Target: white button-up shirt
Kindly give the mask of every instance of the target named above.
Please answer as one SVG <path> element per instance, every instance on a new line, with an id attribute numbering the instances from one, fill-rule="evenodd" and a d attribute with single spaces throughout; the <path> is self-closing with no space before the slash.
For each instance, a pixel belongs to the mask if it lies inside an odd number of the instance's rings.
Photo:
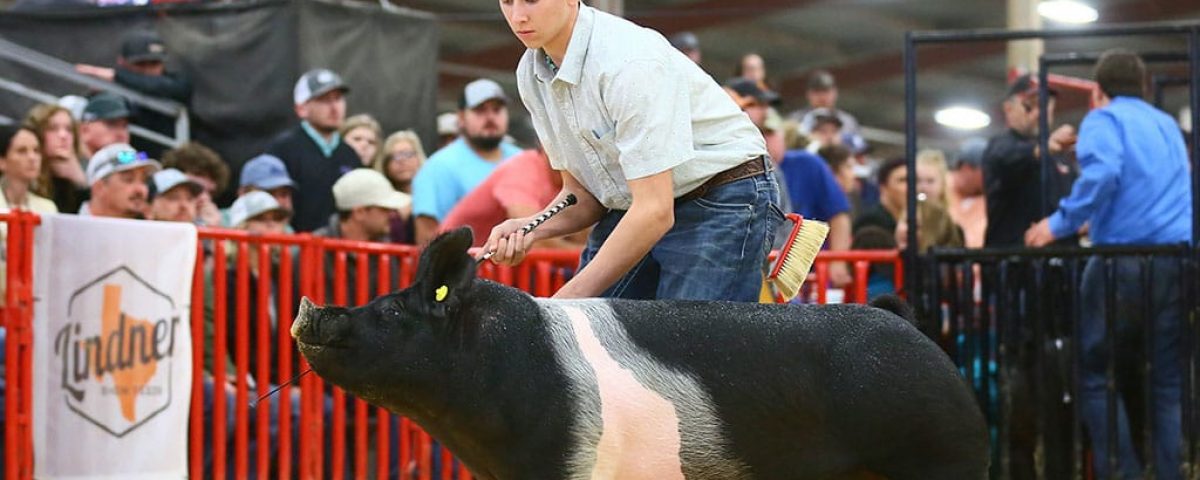
<path id="1" fill-rule="evenodd" d="M 569 171 L 605 208 L 625 210 L 633 204 L 627 181 L 672 170 L 674 197 L 682 196 L 720 172 L 766 153 L 765 142 L 760 132 L 716 82 L 688 58 L 674 49 L 660 33 L 581 4 L 566 55 L 556 73 L 549 65 L 544 51 L 531 49 L 524 54 L 516 71 L 520 95 L 532 118 L 532 122 L 554 169 Z"/>

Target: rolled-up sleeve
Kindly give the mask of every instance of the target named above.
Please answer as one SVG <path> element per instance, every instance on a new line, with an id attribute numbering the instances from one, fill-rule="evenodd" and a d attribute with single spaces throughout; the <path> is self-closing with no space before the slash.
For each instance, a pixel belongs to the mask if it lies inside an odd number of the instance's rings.
<path id="1" fill-rule="evenodd" d="M 619 164 L 627 180 L 648 177 L 676 167 L 693 158 L 693 138 L 688 85 L 681 75 L 657 60 L 638 60 L 624 65 L 608 79 L 602 90 L 605 105 L 614 123 L 614 143 L 619 155 Z"/>

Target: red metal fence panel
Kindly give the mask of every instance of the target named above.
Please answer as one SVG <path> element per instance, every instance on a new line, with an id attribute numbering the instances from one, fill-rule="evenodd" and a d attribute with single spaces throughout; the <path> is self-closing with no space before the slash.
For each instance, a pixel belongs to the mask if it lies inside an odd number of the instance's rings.
<path id="1" fill-rule="evenodd" d="M 308 375 L 259 403 L 255 400 L 308 368 L 292 342 L 290 324 L 301 296 L 320 304 L 362 305 L 374 298 L 412 285 L 420 251 L 415 247 L 340 240 L 303 235 L 255 235 L 240 231 L 200 229 L 192 302 L 193 374 L 189 458 L 192 478 L 343 478 L 468 479 L 471 474 L 415 424 L 325 384 L 317 375 Z M 39 218 L 34 214 L 0 214 L 0 222 L 8 223 L 8 284 L 2 318 L 7 329 L 5 456 L 6 479 L 32 479 L 31 383 L 33 232 Z M 531 252 L 523 264 L 512 268 L 486 263 L 479 268 L 478 277 L 519 288 L 537 296 L 550 296 L 572 277 L 578 265 L 579 251 L 548 250 Z M 844 296 L 847 302 L 866 302 L 869 266 L 883 264 L 892 266 L 897 287 L 903 279 L 902 267 L 896 251 L 822 253 L 810 278 L 808 296 L 820 304 L 827 300 L 828 262 L 850 261 L 854 280 Z"/>

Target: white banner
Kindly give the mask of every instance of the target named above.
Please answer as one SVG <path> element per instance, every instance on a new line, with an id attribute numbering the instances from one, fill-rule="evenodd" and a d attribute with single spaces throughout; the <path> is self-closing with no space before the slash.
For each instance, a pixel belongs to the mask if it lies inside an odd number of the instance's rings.
<path id="1" fill-rule="evenodd" d="M 102 219 L 64 215 L 46 215 L 35 233 L 34 390 L 35 478 L 44 479 L 187 479 L 187 442 L 192 366 L 192 351 L 189 316 L 197 237 L 194 226 L 180 223 Z"/>

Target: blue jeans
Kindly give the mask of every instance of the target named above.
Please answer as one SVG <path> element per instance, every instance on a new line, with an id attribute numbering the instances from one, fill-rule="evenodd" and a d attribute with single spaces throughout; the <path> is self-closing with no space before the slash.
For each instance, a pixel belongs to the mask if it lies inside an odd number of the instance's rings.
<path id="1" fill-rule="evenodd" d="M 1159 480 L 1182 479 L 1180 471 L 1182 438 L 1180 345 L 1182 310 L 1180 261 L 1176 258 L 1155 258 L 1146 266 L 1152 269 L 1151 311 L 1143 303 L 1142 268 L 1137 258 L 1116 259 L 1116 298 L 1115 327 L 1118 356 L 1115 365 L 1135 361 L 1120 354 L 1140 351 L 1139 335 L 1153 335 L 1153 352 L 1146 352 L 1152 364 L 1151 397 L 1153 417 L 1145 420 L 1152 423 L 1155 469 Z M 1109 479 L 1107 426 L 1106 373 L 1109 357 L 1106 342 L 1105 313 L 1105 269 L 1103 260 L 1094 256 L 1088 262 L 1083 273 L 1081 321 L 1080 325 L 1082 365 L 1081 394 L 1083 417 L 1093 448 L 1096 478 Z M 1119 391 L 1116 399 L 1118 479 L 1141 478 L 1142 470 L 1134 450 L 1127 413 Z"/>
<path id="2" fill-rule="evenodd" d="M 673 226 L 642 260 L 601 296 L 634 299 L 672 299 L 757 301 L 762 283 L 764 269 L 775 230 L 785 220 L 778 207 L 779 188 L 771 173 L 764 173 L 717 187 L 700 198 L 675 205 Z M 581 256 L 581 270 L 591 261 L 626 212 L 613 210 L 604 215 L 595 227 Z"/>

